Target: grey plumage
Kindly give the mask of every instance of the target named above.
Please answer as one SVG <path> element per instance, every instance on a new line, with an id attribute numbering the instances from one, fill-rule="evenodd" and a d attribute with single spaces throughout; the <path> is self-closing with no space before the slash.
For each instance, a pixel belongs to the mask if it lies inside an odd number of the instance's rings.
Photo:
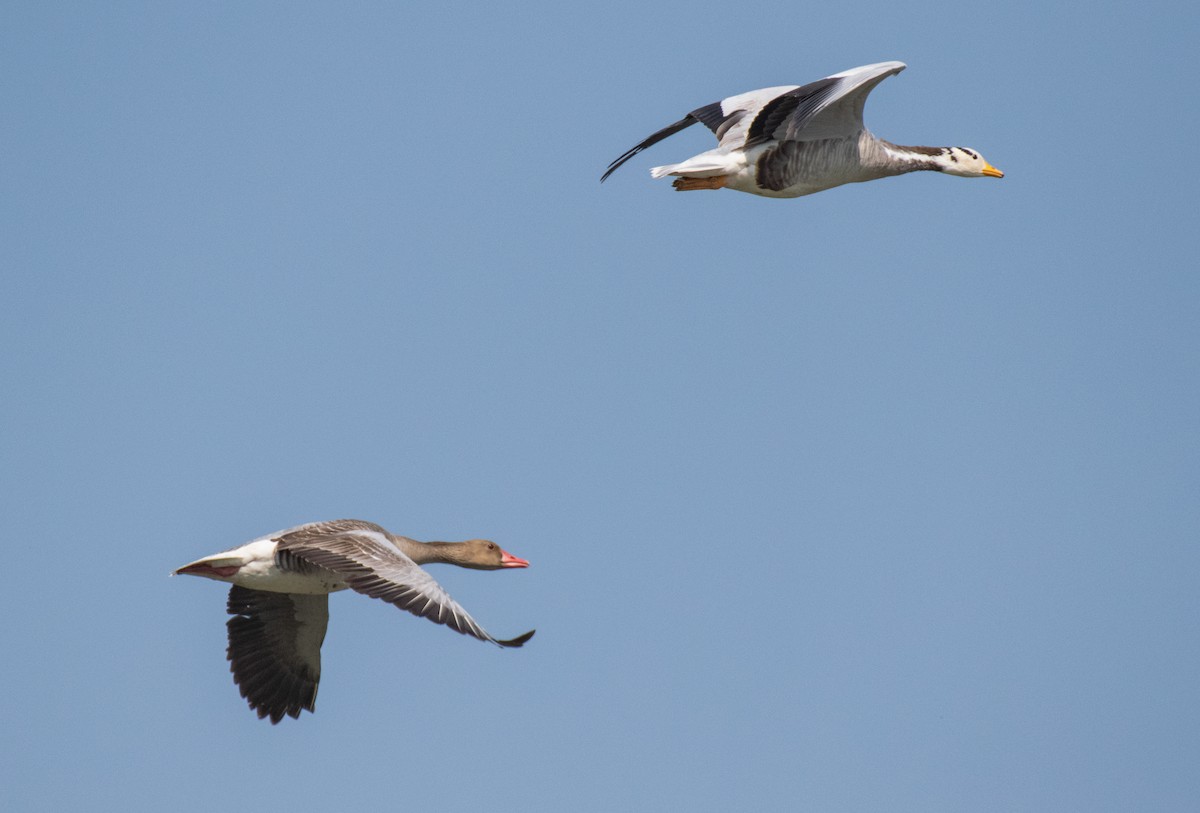
<path id="1" fill-rule="evenodd" d="M 502 550 L 493 542 L 478 539 L 465 542 L 421 542 L 392 534 L 376 524 L 357 520 L 340 520 L 299 526 L 262 537 L 239 547 L 197 560 L 174 571 L 231 583 L 227 606 L 228 660 L 239 691 L 259 717 L 278 724 L 285 716 L 298 717 L 303 710 L 313 711 L 321 672 L 320 652 L 328 624 L 328 593 L 349 589 L 383 601 L 466 635 L 504 647 L 520 647 L 534 635 L 533 630 L 511 639 L 496 639 L 481 626 L 419 565 L 440 562 L 480 570 L 527 567 L 529 563 Z"/>
<path id="2" fill-rule="evenodd" d="M 920 170 L 932 170 L 970 177 L 1003 175 L 970 149 L 951 147 L 902 147 L 875 137 L 863 126 L 863 111 L 868 93 L 884 79 L 905 69 L 902 62 L 887 62 L 859 67 L 801 86 L 783 86 L 744 93 L 698 108 L 681 120 L 654 133 L 614 160 L 603 175 L 601 181 L 643 150 L 699 121 L 717 136 L 719 147 L 679 163 L 652 168 L 652 177 L 676 175 L 675 188 L 682 191 L 725 188 L 771 197 L 797 197 L 848 183 L 865 181 Z"/>

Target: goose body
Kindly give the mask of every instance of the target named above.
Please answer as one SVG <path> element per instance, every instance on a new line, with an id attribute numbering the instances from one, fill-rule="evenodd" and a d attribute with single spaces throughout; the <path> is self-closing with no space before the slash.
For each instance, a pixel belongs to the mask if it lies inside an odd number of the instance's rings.
<path id="1" fill-rule="evenodd" d="M 1003 173 L 985 161 L 976 151 L 963 147 L 905 147 L 877 138 L 863 125 L 863 110 L 868 93 L 884 79 L 905 69 L 904 63 L 892 61 L 857 67 L 802 86 L 780 86 L 744 93 L 698 108 L 677 122 L 653 134 L 614 160 L 601 178 L 602 182 L 623 164 L 643 150 L 699 121 L 718 138 L 718 147 L 681 162 L 651 168 L 652 177 L 676 176 L 673 186 L 679 191 L 727 188 L 762 196 L 785 198 L 803 196 L 848 183 L 867 181 L 914 171 L 929 170 L 966 177 L 1003 177 Z"/>
<path id="2" fill-rule="evenodd" d="M 236 685 L 258 716 L 277 724 L 286 714 L 298 718 L 301 710 L 313 711 L 320 677 L 320 652 L 328 622 L 328 593 L 349 589 L 378 599 L 457 631 L 504 647 L 520 647 L 535 634 L 531 631 L 510 640 L 498 640 L 483 629 L 420 565 L 438 562 L 485 570 L 528 567 L 528 561 L 511 555 L 488 540 L 425 543 L 392 534 L 376 524 L 359 520 L 340 520 L 302 525 L 264 536 L 235 548 L 203 558 L 177 569 L 174 574 L 200 576 L 232 584 L 228 600 L 228 656 Z"/>

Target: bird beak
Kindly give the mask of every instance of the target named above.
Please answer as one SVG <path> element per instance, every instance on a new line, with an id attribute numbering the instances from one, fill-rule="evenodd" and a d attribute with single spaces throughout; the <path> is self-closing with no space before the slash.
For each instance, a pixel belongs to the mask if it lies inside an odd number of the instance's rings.
<path id="1" fill-rule="evenodd" d="M 524 568 L 529 566 L 529 562 L 502 550 L 501 568 Z"/>
<path id="2" fill-rule="evenodd" d="M 1004 173 L 993 166 L 985 162 L 985 166 L 982 172 L 983 175 L 991 177 L 1002 178 L 1004 177 Z"/>

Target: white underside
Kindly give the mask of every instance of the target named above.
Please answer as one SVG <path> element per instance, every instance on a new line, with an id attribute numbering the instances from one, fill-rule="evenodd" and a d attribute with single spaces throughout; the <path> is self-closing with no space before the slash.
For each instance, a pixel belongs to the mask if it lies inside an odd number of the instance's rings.
<path id="1" fill-rule="evenodd" d="M 653 167 L 650 171 L 651 176 L 656 179 L 670 175 L 694 178 L 705 178 L 738 174 L 748 169 L 745 153 L 739 150 L 732 152 L 724 148 L 717 148 L 688 159 L 680 163 Z"/>
<path id="2" fill-rule="evenodd" d="M 731 151 L 720 147 L 688 159 L 680 163 L 651 168 L 651 176 L 656 179 L 668 176 L 695 178 L 709 178 L 722 176 L 726 177 L 725 188 L 762 196 L 777 197 L 793 197 L 799 194 L 808 194 L 810 191 L 792 192 L 776 192 L 762 189 L 757 185 L 754 165 L 748 158 L 747 153 L 740 150 Z M 752 150 L 756 160 L 759 150 Z"/>
<path id="3" fill-rule="evenodd" d="M 707 178 L 726 176 L 725 188 L 771 198 L 793 198 L 808 195 L 848 183 L 870 180 L 875 176 L 862 174 L 858 165 L 848 165 L 844 168 L 834 167 L 823 183 L 798 183 L 780 190 L 773 190 L 760 187 L 757 182 L 757 171 L 758 161 L 763 152 L 773 148 L 774 142 L 753 147 L 748 153 L 739 149 L 731 150 L 720 147 L 690 158 L 680 163 L 653 167 L 650 172 L 654 179 L 670 176 L 694 178 Z"/>
<path id="4" fill-rule="evenodd" d="M 706 178 L 726 176 L 725 188 L 766 197 L 788 198 L 806 195 L 829 187 L 794 186 L 784 190 L 774 191 L 759 187 L 756 180 L 756 164 L 758 156 L 766 147 L 759 147 L 751 150 L 751 156 L 740 150 L 731 151 L 725 148 L 717 148 L 688 159 L 680 163 L 655 167 L 650 171 L 653 178 L 672 176 L 695 178 Z"/>
<path id="5" fill-rule="evenodd" d="M 275 562 L 276 539 L 270 537 L 264 537 L 233 549 L 200 559 L 190 564 L 205 564 L 216 567 L 238 566 L 240 570 L 231 577 L 205 576 L 214 580 L 232 583 L 249 589 L 296 594 L 320 595 L 347 589 L 345 582 L 334 574 L 325 571 L 314 574 L 293 573 L 279 569 Z"/>

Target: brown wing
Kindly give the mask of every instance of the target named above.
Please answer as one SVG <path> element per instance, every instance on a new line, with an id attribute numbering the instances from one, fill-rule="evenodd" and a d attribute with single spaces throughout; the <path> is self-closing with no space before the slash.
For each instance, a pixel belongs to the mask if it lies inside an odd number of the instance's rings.
<path id="1" fill-rule="evenodd" d="M 519 647 L 533 636 L 533 631 L 509 640 L 496 639 L 485 630 L 425 571 L 391 542 L 386 531 L 370 523 L 355 521 L 331 523 L 332 532 L 291 534 L 278 538 L 278 549 L 295 555 L 315 565 L 335 572 L 355 591 L 390 603 L 413 614 L 447 626 L 455 631 L 506 647 Z"/>

